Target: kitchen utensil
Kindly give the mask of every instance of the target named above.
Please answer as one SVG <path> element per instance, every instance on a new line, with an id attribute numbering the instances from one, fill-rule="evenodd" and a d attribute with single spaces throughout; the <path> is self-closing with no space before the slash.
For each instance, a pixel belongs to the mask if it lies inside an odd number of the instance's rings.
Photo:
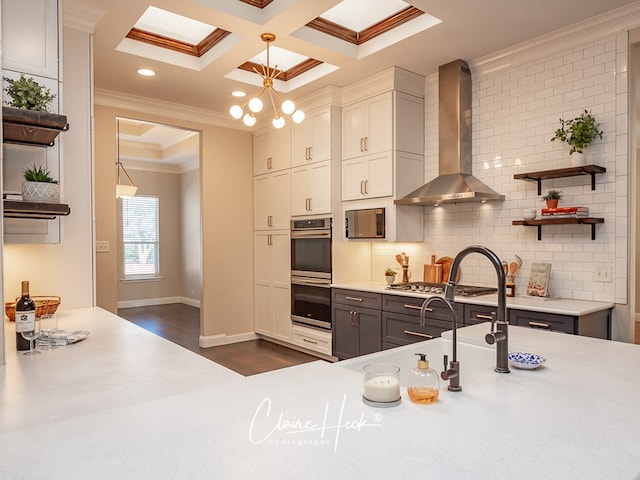
<path id="1" fill-rule="evenodd" d="M 401 254 L 397 254 L 396 257 L 397 262 L 402 266 L 403 264 L 403 258 Z"/>
<path id="2" fill-rule="evenodd" d="M 441 278 L 439 281 L 436 277 L 435 270 L 435 265 L 436 255 L 431 255 L 431 264 L 424 264 L 424 274 L 423 276 L 424 282 L 435 283 L 441 283 Z"/>
<path id="3" fill-rule="evenodd" d="M 443 282 L 448 282 L 452 263 L 453 263 L 453 257 L 441 257 L 435 262 L 442 265 L 442 278 L 441 276 Z M 461 269 L 458 269 L 455 280 L 455 283 L 458 283 L 461 273 Z"/>
<path id="4" fill-rule="evenodd" d="M 515 258 L 518 265 L 518 269 L 520 269 L 522 266 L 522 262 L 523 264 L 521 257 L 520 257 L 517 255 L 515 255 Z"/>
<path id="5" fill-rule="evenodd" d="M 509 274 L 510 276 L 514 276 L 516 272 L 519 268 L 518 264 L 515 262 L 511 262 L 509 266 Z"/>
<path id="6" fill-rule="evenodd" d="M 505 261 L 501 261 L 505 277 L 508 275 L 508 269 L 509 271 L 508 263 Z"/>

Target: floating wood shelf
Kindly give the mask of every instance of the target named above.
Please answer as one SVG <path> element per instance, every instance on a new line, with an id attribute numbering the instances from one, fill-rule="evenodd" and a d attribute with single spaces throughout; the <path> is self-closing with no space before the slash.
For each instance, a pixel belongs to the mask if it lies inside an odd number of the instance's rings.
<path id="1" fill-rule="evenodd" d="M 591 225 L 591 240 L 596 240 L 595 228 L 596 224 L 600 224 L 604 223 L 604 218 L 584 217 L 573 217 L 571 218 L 559 218 L 545 219 L 523 220 L 514 220 L 511 225 L 534 226 L 538 228 L 538 240 L 541 240 L 541 229 L 543 225 L 581 224 L 586 224 Z"/>
<path id="2" fill-rule="evenodd" d="M 11 218 L 53 219 L 59 216 L 66 216 L 70 214 L 70 207 L 66 204 L 58 203 L 28 202 L 9 200 L 4 199 L 3 202 L 4 218 Z"/>
<path id="3" fill-rule="evenodd" d="M 591 175 L 591 189 L 595 191 L 595 174 L 606 173 L 606 168 L 598 165 L 586 165 L 582 166 L 550 170 L 516 174 L 514 174 L 514 179 L 537 182 L 538 195 L 541 195 L 541 181 L 544 180 L 558 178 L 587 175 Z"/>
<path id="4" fill-rule="evenodd" d="M 55 140 L 60 132 L 66 132 L 69 128 L 66 116 L 47 112 L 34 111 L 10 107 L 2 107 L 3 135 L 3 142 L 6 143 L 42 147 L 51 147 L 55 145 Z"/>

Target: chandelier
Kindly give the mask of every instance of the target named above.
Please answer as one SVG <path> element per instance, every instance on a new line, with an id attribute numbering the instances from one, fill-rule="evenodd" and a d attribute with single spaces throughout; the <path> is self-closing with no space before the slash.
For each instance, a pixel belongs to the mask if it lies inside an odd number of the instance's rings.
<path id="1" fill-rule="evenodd" d="M 296 123 L 301 123 L 305 117 L 304 111 L 296 109 L 295 103 L 290 100 L 284 100 L 282 96 L 274 89 L 273 83 L 282 72 L 276 65 L 272 68 L 270 67 L 269 52 L 269 46 L 271 42 L 275 41 L 276 37 L 273 33 L 262 33 L 261 38 L 267 45 L 266 51 L 267 61 L 267 65 L 261 65 L 262 72 L 259 72 L 254 66 L 253 71 L 262 78 L 263 87 L 254 94 L 254 96 L 241 105 L 234 105 L 230 108 L 229 112 L 233 118 L 238 119 L 242 118 L 245 125 L 250 127 L 256 124 L 256 119 L 255 114 L 260 112 L 263 108 L 263 96 L 268 95 L 274 114 L 272 122 L 273 126 L 277 129 L 282 128 L 285 124 L 285 119 L 279 112 L 290 117 Z M 276 107 L 279 103 L 279 109 Z M 248 111 L 244 110 L 248 107 Z"/>

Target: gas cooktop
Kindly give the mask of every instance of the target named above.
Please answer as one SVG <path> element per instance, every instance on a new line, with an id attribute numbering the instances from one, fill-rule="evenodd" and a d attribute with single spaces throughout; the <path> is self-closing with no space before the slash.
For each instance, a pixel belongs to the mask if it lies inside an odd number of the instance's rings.
<path id="1" fill-rule="evenodd" d="M 417 293 L 434 294 L 440 295 L 444 294 L 445 284 L 422 282 L 410 282 L 388 285 L 387 290 L 408 291 Z M 479 286 L 457 285 L 455 291 L 455 295 L 465 297 L 472 297 L 497 293 L 497 288 Z"/>

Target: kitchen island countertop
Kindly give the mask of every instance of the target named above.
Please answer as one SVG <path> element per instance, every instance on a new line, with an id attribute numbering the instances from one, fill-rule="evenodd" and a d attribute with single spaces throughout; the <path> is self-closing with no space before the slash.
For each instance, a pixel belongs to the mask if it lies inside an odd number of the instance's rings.
<path id="1" fill-rule="evenodd" d="M 557 297 L 542 298 L 520 295 L 507 298 L 507 308 L 573 316 L 581 316 L 613 308 L 614 304 L 610 302 L 602 302 L 583 300 L 568 299 Z M 345 289 L 385 294 L 400 295 L 424 298 L 434 295 L 387 288 L 386 283 L 372 282 L 370 283 L 338 283 L 332 284 L 333 288 Z M 456 302 L 480 305 L 497 306 L 498 301 L 497 294 L 469 297 L 455 296 Z"/>
<path id="2" fill-rule="evenodd" d="M 451 343 L 444 337 L 334 364 L 318 361 L 246 378 L 98 308 L 60 311 L 60 328 L 91 330 L 86 340 L 32 357 L 18 356 L 13 347 L 13 324 L 6 323 L 7 365 L 0 367 L 0 478 L 186 479 L 393 478 L 406 475 L 443 479 L 569 479 L 640 479 L 640 415 L 640 383 L 630 380 L 640 369 L 640 346 L 516 327 L 509 328 L 512 347 L 532 349 L 548 358 L 544 367 L 534 371 L 517 370 L 501 375 L 488 368 L 461 363 L 463 392 L 452 393 L 443 388 L 435 405 L 417 405 L 408 401 L 405 388 L 401 386 L 402 402 L 395 408 L 379 409 L 363 405 L 361 363 L 388 361 L 389 354 L 407 358 L 413 364 L 415 351 L 437 345 L 450 349 Z M 481 346 L 487 323 L 461 329 L 459 339 Z M 493 351 L 480 350 L 487 360 L 493 363 Z M 434 368 L 440 369 L 441 359 L 432 358 Z"/>

